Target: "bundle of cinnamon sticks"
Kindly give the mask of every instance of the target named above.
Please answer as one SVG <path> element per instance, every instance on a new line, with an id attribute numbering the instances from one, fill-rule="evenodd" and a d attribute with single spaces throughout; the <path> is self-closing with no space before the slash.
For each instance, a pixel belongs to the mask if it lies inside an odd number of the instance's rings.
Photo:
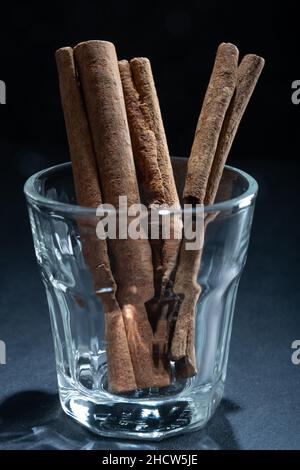
<path id="1" fill-rule="evenodd" d="M 59 49 L 56 53 L 60 90 L 72 164 L 77 203 L 82 206 L 97 208 L 102 202 L 118 207 L 120 196 L 127 196 L 128 205 L 143 203 L 149 207 L 170 207 L 178 212 L 180 206 L 158 100 L 149 60 L 145 58 L 118 61 L 114 45 L 104 41 L 89 41 L 78 44 L 74 49 L 68 47 Z M 175 362 L 176 378 L 192 377 L 197 371 L 195 355 L 195 312 L 201 289 L 197 281 L 201 260 L 201 251 L 186 250 L 181 218 L 173 217 L 172 234 L 168 240 L 97 239 L 95 225 L 96 217 L 87 222 L 78 220 L 84 258 L 91 272 L 96 293 L 107 287 L 107 294 L 100 294 L 105 316 L 109 390 L 120 393 L 142 388 L 168 386 L 174 378 L 172 370 Z M 213 70 L 200 115 L 189 160 L 183 196 L 185 202 L 196 204 L 213 204 L 226 160 L 239 124 L 264 64 L 264 59 L 255 55 L 246 55 L 238 66 L 238 50 L 234 45 L 224 42 L 218 49 Z M 111 267 L 110 258 L 115 262 Z"/>

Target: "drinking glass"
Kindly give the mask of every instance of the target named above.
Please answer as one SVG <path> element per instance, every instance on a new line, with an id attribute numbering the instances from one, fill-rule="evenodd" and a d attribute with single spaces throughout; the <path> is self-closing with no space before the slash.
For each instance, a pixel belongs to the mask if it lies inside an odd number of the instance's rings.
<path id="1" fill-rule="evenodd" d="M 205 219 L 210 221 L 206 227 L 200 267 L 197 274 L 197 281 L 201 289 L 195 312 L 195 350 L 197 366 L 197 375 L 186 379 L 177 379 L 174 373 L 171 385 L 159 388 L 154 387 L 123 393 L 111 393 L 107 381 L 107 344 L 105 334 L 105 317 L 100 289 L 105 293 L 112 288 L 104 285 L 95 293 L 92 275 L 84 259 L 81 236 L 83 226 L 87 232 L 94 229 L 95 209 L 79 207 L 76 203 L 71 164 L 67 163 L 41 171 L 29 178 L 25 185 L 25 190 L 36 255 L 47 294 L 54 342 L 59 392 L 62 407 L 66 413 L 95 433 L 110 437 L 158 440 L 172 435 L 197 429 L 204 426 L 212 416 L 223 396 L 235 301 L 240 277 L 245 263 L 256 196 L 258 187 L 256 181 L 243 171 L 229 166 L 225 167 L 215 204 L 203 208 Z M 186 158 L 171 158 L 178 191 L 182 195 L 186 169 Z"/>

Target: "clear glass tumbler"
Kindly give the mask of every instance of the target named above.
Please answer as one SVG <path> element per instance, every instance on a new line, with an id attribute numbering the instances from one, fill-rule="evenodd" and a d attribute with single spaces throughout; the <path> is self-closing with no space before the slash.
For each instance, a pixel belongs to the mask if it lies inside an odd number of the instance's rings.
<path id="1" fill-rule="evenodd" d="M 47 294 L 54 340 L 60 400 L 64 411 L 80 423 L 96 433 L 110 437 L 158 440 L 172 435 L 197 429 L 204 426 L 213 414 L 223 395 L 236 294 L 240 277 L 245 263 L 257 189 L 257 182 L 245 172 L 229 166 L 225 168 L 215 204 L 204 208 L 205 216 L 209 222 L 206 228 L 199 272 L 196 279 L 202 290 L 196 306 L 195 333 L 195 350 L 198 373 L 190 379 L 176 379 L 175 373 L 170 385 L 159 388 L 154 387 L 121 393 L 112 393 L 107 386 L 107 362 L 106 319 L 101 298 L 107 294 L 109 287 L 104 285 L 95 292 L 91 273 L 85 262 L 82 245 L 83 225 L 85 234 L 91 230 L 94 237 L 95 209 L 79 207 L 76 203 L 72 175 L 71 164 L 67 163 L 36 173 L 26 182 L 25 187 L 36 255 Z M 182 194 L 187 160 L 173 157 L 172 161 L 178 193 Z"/>

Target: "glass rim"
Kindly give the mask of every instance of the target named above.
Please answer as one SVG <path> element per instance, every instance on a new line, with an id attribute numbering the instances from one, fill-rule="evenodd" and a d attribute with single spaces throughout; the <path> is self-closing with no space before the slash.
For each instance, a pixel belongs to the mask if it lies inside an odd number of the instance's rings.
<path id="1" fill-rule="evenodd" d="M 73 215 L 89 215 L 96 213 L 97 208 L 86 207 L 75 204 L 61 202 L 44 196 L 40 194 L 36 186 L 36 184 L 39 179 L 48 175 L 55 171 L 58 171 L 71 166 L 71 162 L 66 162 L 42 170 L 34 174 L 27 179 L 24 185 L 24 192 L 26 197 L 29 201 L 39 205 L 56 211 L 57 212 Z M 255 199 L 258 191 L 258 183 L 252 176 L 242 170 L 229 165 L 225 165 L 225 169 L 237 174 L 242 177 L 247 181 L 248 185 L 247 189 L 240 195 L 223 201 L 208 205 L 202 205 L 204 213 L 227 211 L 234 208 L 241 209 L 250 206 Z M 171 214 L 181 214 L 190 209 L 180 208 L 182 209 L 169 209 L 170 215 Z M 187 160 L 183 157 L 170 157 L 174 160 Z M 168 209 L 161 209 L 165 213 Z"/>

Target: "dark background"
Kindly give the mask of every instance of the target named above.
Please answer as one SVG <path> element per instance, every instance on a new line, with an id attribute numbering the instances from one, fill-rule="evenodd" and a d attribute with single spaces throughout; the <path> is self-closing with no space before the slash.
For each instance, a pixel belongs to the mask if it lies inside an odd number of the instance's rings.
<path id="1" fill-rule="evenodd" d="M 0 338 L 7 343 L 8 363 L 0 368 L 0 448 L 136 448 L 136 444 L 96 439 L 63 416 L 58 404 L 53 352 L 46 302 L 35 261 L 22 187 L 26 178 L 36 171 L 68 159 L 65 131 L 59 98 L 54 53 L 57 48 L 89 39 L 105 39 L 115 42 L 119 59 L 145 55 L 151 60 L 171 153 L 188 157 L 202 101 L 213 64 L 215 51 L 220 42 L 229 41 L 237 44 L 241 55 L 250 52 L 265 56 L 266 66 L 237 135 L 228 161 L 253 174 L 260 186 L 247 266 L 241 282 L 237 304 L 225 400 L 205 431 L 165 442 L 160 448 L 300 449 L 300 400 L 298 391 L 300 368 L 291 364 L 291 342 L 300 337 L 299 246 L 299 158 L 298 127 L 300 108 L 291 103 L 291 82 L 300 78 L 297 44 L 298 16 L 295 2 L 245 2 L 208 0 L 147 2 L 86 1 L 14 2 L 1 6 L 0 50 L 0 78 L 7 84 L 7 104 L 0 107 L 0 264 Z"/>
<path id="2" fill-rule="evenodd" d="M 277 2 L 246 3 L 233 1 L 202 0 L 149 2 L 119 1 L 55 1 L 49 2 L 13 2 L 2 17 L 0 36 L 0 63 L 1 79 L 7 81 L 7 106 L 1 108 L 1 139 L 13 140 L 15 144 L 12 154 L 17 154 L 16 166 L 27 166 L 23 161 L 30 158 L 25 151 L 43 154 L 43 159 L 51 146 L 65 146 L 65 133 L 59 99 L 54 53 L 57 48 L 68 45 L 73 46 L 85 39 L 96 38 L 110 40 L 115 43 L 119 58 L 131 58 L 135 56 L 146 56 L 151 59 L 171 152 L 175 154 L 188 156 L 201 104 L 208 82 L 218 44 L 229 40 L 237 45 L 242 56 L 250 51 L 266 58 L 266 68 L 239 133 L 233 153 L 240 158 L 259 152 L 267 158 L 279 153 L 278 141 L 274 134 L 278 130 L 283 119 L 278 107 L 286 100 L 290 106 L 290 88 L 283 90 L 280 84 L 282 73 L 282 51 L 281 32 L 278 28 L 278 20 L 281 13 Z"/>

